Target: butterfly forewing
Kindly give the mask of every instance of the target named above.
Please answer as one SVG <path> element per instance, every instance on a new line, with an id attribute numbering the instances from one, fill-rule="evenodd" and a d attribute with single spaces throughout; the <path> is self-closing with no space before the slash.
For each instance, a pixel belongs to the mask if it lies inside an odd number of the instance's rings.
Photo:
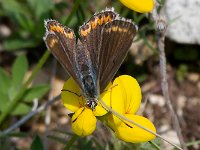
<path id="1" fill-rule="evenodd" d="M 103 91 L 107 85 L 112 79 L 116 73 L 126 56 L 133 40 L 134 36 L 136 35 L 137 27 L 129 20 L 122 18 L 123 19 L 119 19 L 113 20 L 113 21 L 106 24 L 105 25 L 102 31 L 102 42 L 101 46 L 99 63 L 100 65 L 100 87 L 101 91 Z"/>
<path id="2" fill-rule="evenodd" d="M 105 24 L 114 20 L 118 15 L 112 10 L 114 9 L 106 9 L 106 10 L 96 14 L 90 18 L 88 22 L 87 22 L 82 26 L 79 28 L 80 39 L 83 45 L 85 45 L 86 49 L 89 51 L 92 63 L 94 67 L 97 71 L 99 71 L 98 67 L 99 63 L 99 56 L 101 53 L 100 49 L 101 47 L 101 43 L 102 37 L 101 32 L 102 34 L 102 30 Z M 100 75 L 98 74 L 100 73 L 96 72 L 97 75 Z"/>
<path id="3" fill-rule="evenodd" d="M 76 48 L 76 38 L 74 34 L 73 30 L 63 26 L 56 21 L 54 20 L 49 20 L 45 22 L 46 32 L 46 36 L 45 34 L 44 40 L 48 48 L 60 63 L 63 67 L 69 74 L 71 76 L 72 76 L 79 86 L 80 86 L 81 89 L 82 87 L 79 80 L 78 82 L 77 73 L 76 75 L 77 69 L 76 71 L 74 56 L 74 52 Z"/>

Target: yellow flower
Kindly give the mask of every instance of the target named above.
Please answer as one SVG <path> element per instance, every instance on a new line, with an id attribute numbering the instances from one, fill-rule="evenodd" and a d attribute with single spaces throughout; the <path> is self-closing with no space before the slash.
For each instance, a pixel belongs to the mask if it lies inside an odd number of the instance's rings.
<path id="1" fill-rule="evenodd" d="M 72 128 L 74 132 L 75 133 L 80 136 L 86 136 L 92 134 L 96 127 L 96 118 L 93 113 L 92 110 L 85 107 L 81 107 L 83 108 L 78 109 L 72 117 Z"/>
<path id="2" fill-rule="evenodd" d="M 146 118 L 134 114 L 138 111 L 140 105 L 142 96 L 141 95 L 141 90 L 139 85 L 137 81 L 133 78 L 129 76 L 125 75 L 124 75 L 115 79 L 113 83 L 114 88 L 112 89 L 111 94 L 111 103 L 110 107 L 114 110 L 120 114 L 142 126 L 154 132 L 156 132 L 156 130 L 152 122 Z M 155 135 L 152 134 L 126 121 L 123 121 L 116 116 L 112 114 L 108 114 L 104 119 L 109 127 L 113 130 L 118 138 L 124 141 L 133 143 L 144 142 L 149 141 L 155 138 Z"/>
<path id="3" fill-rule="evenodd" d="M 75 112 L 80 108 L 85 107 L 86 100 L 85 99 L 81 93 L 80 89 L 76 83 L 73 79 L 74 78 L 69 78 L 64 84 L 63 89 L 61 94 L 61 98 L 65 107 L 70 110 L 70 111 Z M 107 106 L 110 106 L 110 94 L 111 92 L 110 87 L 112 86 L 111 82 L 104 91 L 106 92 L 101 93 L 100 98 L 105 102 Z M 98 104 L 93 112 L 95 116 L 102 116 L 106 114 L 107 112 L 99 103 Z"/>
<path id="4" fill-rule="evenodd" d="M 151 12 L 154 6 L 154 0 L 121 0 L 119 1 L 127 7 L 135 11 L 140 12 L 140 13 Z"/>
<path id="5" fill-rule="evenodd" d="M 141 101 L 142 98 L 141 91 L 140 87 L 138 83 L 135 79 L 130 76 L 126 75 L 122 75 L 114 80 L 113 85 L 114 88 L 112 89 L 111 94 L 111 103 L 110 105 L 112 109 L 123 115 L 126 114 L 131 113 L 135 113 L 138 111 Z M 113 117 L 115 124 L 121 123 L 121 119 L 113 115 Z"/>
<path id="6" fill-rule="evenodd" d="M 93 111 L 89 108 L 85 107 L 86 102 L 83 96 L 81 96 L 81 92 L 78 86 L 72 78 L 71 78 L 65 82 L 61 95 L 64 106 L 66 107 L 74 113 L 72 117 L 72 128 L 75 133 L 80 136 L 86 136 L 92 134 L 96 127 L 96 116 L 104 116 L 100 119 L 106 122 L 109 127 L 113 130 L 118 138 L 127 142 L 132 142 L 134 143 L 139 142 L 143 142 L 151 140 L 155 138 L 154 135 L 126 121 L 122 121 L 119 117 L 114 115 L 110 113 L 106 115 L 104 114 L 108 113 L 99 101 L 97 107 Z M 111 85 L 111 82 L 100 96 L 103 102 L 113 110 L 133 121 L 154 132 L 157 132 L 152 122 L 146 118 L 134 114 L 138 111 L 142 98 L 140 86 L 136 80 L 130 76 L 126 75 L 122 75 L 114 80 L 114 81 Z"/>
<path id="7" fill-rule="evenodd" d="M 115 127 L 117 128 L 114 130 L 117 137 L 122 140 L 128 142 L 137 143 L 142 142 L 146 142 L 154 139 L 155 137 L 156 136 L 152 134 L 139 127 L 136 126 L 130 123 L 125 121 L 125 124 L 124 122 L 120 125 Z M 144 127 L 145 127 L 154 132 L 156 132 L 156 130 L 152 122 L 146 118 L 144 117 L 132 114 L 125 114 L 124 116 L 129 119 Z"/>
<path id="8" fill-rule="evenodd" d="M 99 103 L 93 111 L 85 106 L 86 101 L 82 95 L 80 89 L 73 79 L 72 77 L 65 82 L 61 95 L 62 100 L 65 107 L 74 113 L 72 117 L 72 128 L 74 132 L 75 133 L 80 136 L 86 136 L 92 134 L 96 127 L 96 117 L 94 116 L 102 116 L 106 114 L 107 112 Z M 110 96 L 111 90 L 109 90 L 111 85 L 110 83 L 105 90 L 100 96 L 102 100 L 106 103 L 106 105 L 110 106 Z"/>

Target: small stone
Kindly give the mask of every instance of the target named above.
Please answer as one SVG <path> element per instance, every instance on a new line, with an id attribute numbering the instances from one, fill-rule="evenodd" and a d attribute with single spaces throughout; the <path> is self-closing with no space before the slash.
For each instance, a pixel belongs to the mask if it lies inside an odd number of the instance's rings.
<path id="1" fill-rule="evenodd" d="M 175 131 L 173 130 L 168 130 L 168 131 L 162 134 L 161 136 L 167 139 L 172 143 L 178 145 L 180 145 L 179 140 Z M 165 142 L 163 143 L 164 145 L 164 149 L 166 150 L 170 150 L 174 148 L 175 147 Z"/>
<path id="2" fill-rule="evenodd" d="M 164 6 L 162 10 L 162 14 L 166 19 L 167 23 L 169 24 L 166 35 L 171 39 L 179 43 L 196 44 L 200 44 L 200 29 L 199 31 L 200 23 L 200 17 L 199 19 L 200 13 L 200 1 L 198 0 L 166 0 Z"/>
<path id="3" fill-rule="evenodd" d="M 163 107 L 165 105 L 165 101 L 163 97 L 163 96 L 152 94 L 149 96 L 149 100 L 152 104 L 156 104 L 160 106 L 161 107 Z"/>
<path id="4" fill-rule="evenodd" d="M 6 25 L 1 24 L 0 27 L 0 36 L 4 38 L 8 37 L 9 35 L 10 37 L 11 31 Z"/>
<path id="5" fill-rule="evenodd" d="M 200 80 L 200 75 L 197 73 L 189 73 L 187 77 L 189 81 L 196 83 L 197 82 Z"/>
<path id="6" fill-rule="evenodd" d="M 177 114 L 180 116 L 184 115 L 183 114 L 183 108 L 185 107 L 187 99 L 185 96 L 180 95 L 179 97 L 178 95 L 177 102 Z"/>

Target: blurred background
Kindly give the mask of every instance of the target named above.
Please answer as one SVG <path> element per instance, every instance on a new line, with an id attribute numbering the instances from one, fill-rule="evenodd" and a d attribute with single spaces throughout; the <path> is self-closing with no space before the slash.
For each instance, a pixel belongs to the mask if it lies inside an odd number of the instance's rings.
<path id="1" fill-rule="evenodd" d="M 143 96 L 143 103 L 141 107 L 140 113 L 153 121 L 157 129 L 158 133 L 165 137 L 174 143 L 179 144 L 177 136 L 172 125 L 171 115 L 162 96 L 160 75 L 159 68 L 159 53 L 157 49 L 157 36 L 154 23 L 149 14 L 141 14 L 129 9 L 116 0 L 8 0 L 0 0 L 0 116 L 5 112 L 10 103 L 16 102 L 14 109 L 10 110 L 9 115 L 5 119 L 1 120 L 0 127 L 0 132 L 15 124 L 21 118 L 42 104 L 46 103 L 50 99 L 60 94 L 64 82 L 69 77 L 59 64 L 55 60 L 52 55 L 45 54 L 47 49 L 43 40 L 44 32 L 45 34 L 44 20 L 52 18 L 73 29 L 78 38 L 78 28 L 96 12 L 100 11 L 108 7 L 113 7 L 121 16 L 132 19 L 139 27 L 138 33 L 127 57 L 116 75 L 128 74 L 136 78 L 141 87 Z M 200 0 L 158 0 L 159 4 L 158 11 L 161 15 L 167 21 L 168 27 L 166 35 L 165 48 L 167 63 L 167 77 L 169 85 L 170 96 L 174 107 L 179 119 L 183 136 L 185 142 L 190 145 L 189 149 L 200 149 L 199 143 L 200 137 L 200 49 Z M 137 144 L 131 144 L 120 141 L 114 136 L 112 132 L 100 123 L 97 124 L 97 128 L 92 136 L 83 138 L 74 136 L 70 126 L 70 117 L 67 116 L 68 110 L 63 106 L 61 101 L 58 101 L 49 108 L 34 116 L 19 127 L 5 136 L 0 136 L 0 150 L 13 149 L 40 149 L 40 148 L 60 150 L 68 143 L 72 143 L 71 149 L 140 149 L 144 150 L 149 149 L 155 149 L 149 143 Z M 174 149 L 159 139 L 154 140 L 158 145 L 162 145 L 163 149 Z M 34 77 L 30 79 L 31 85 L 23 87 L 30 75 Z M 38 71 L 37 75 L 32 75 Z M 42 57 L 43 62 L 39 61 Z"/>

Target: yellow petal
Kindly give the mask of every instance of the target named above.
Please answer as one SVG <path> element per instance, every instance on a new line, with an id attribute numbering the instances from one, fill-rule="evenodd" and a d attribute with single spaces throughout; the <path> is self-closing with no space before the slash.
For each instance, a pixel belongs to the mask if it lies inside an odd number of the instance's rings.
<path id="1" fill-rule="evenodd" d="M 110 82 L 109 84 L 102 93 L 101 92 L 100 99 L 109 107 L 110 107 L 110 103 L 111 91 L 112 85 Z M 102 116 L 106 114 L 107 112 L 107 111 L 99 102 L 98 104 L 93 112 L 95 116 Z"/>
<path id="2" fill-rule="evenodd" d="M 75 134 L 79 135 L 80 136 L 86 136 L 92 134 L 96 127 L 96 118 L 93 113 L 92 110 L 85 107 L 81 107 L 83 108 L 78 109 L 72 117 L 72 128 Z"/>
<path id="3" fill-rule="evenodd" d="M 63 89 L 64 91 L 61 92 L 61 98 L 63 103 L 65 107 L 73 112 L 77 111 L 77 110 L 85 105 L 85 101 L 83 97 L 84 96 L 80 96 L 81 94 L 81 93 L 80 89 L 76 83 L 71 76 L 64 84 Z"/>
<path id="4" fill-rule="evenodd" d="M 126 94 L 124 90 L 123 91 L 123 87 L 121 87 L 120 79 L 119 77 L 115 79 L 112 86 L 113 86 L 111 92 L 111 108 L 120 114 L 123 115 L 125 114 L 125 105 L 124 101 L 126 98 Z M 121 120 L 117 116 L 113 115 L 113 122 L 116 126 L 117 125 L 121 124 Z"/>
<path id="5" fill-rule="evenodd" d="M 150 12 L 151 12 L 154 6 L 154 1 L 152 0 L 121 0 L 119 1 L 127 7 L 133 10 L 141 13 Z"/>
<path id="6" fill-rule="evenodd" d="M 137 112 L 139 108 L 141 101 L 142 96 L 140 87 L 138 83 L 133 77 L 126 75 L 122 75 L 115 79 L 113 83 L 113 87 L 111 93 L 111 108 L 116 111 L 120 114 L 124 115 L 125 114 L 133 114 Z M 113 123 L 116 125 L 121 123 L 121 121 L 118 117 L 113 115 Z"/>
<path id="7" fill-rule="evenodd" d="M 116 136 L 120 139 L 126 142 L 130 142 L 134 143 L 145 142 L 152 140 L 155 138 L 155 135 L 152 134 L 147 131 L 144 130 L 138 127 L 127 122 L 125 123 L 127 124 L 123 123 L 120 126 L 116 127 L 115 132 Z M 155 127 L 151 121 L 144 117 L 136 115 L 130 114 L 126 114 L 125 116 L 130 119 L 139 124 L 145 127 L 154 132 L 156 132 L 156 131 Z"/>
<path id="8" fill-rule="evenodd" d="M 128 114 L 133 114 L 137 112 L 140 106 L 141 101 L 142 97 L 141 90 L 139 85 L 137 81 L 137 80 L 130 76 L 126 75 L 122 75 L 117 78 L 119 81 L 118 85 L 119 84 L 121 88 L 121 90 L 123 90 L 126 96 L 126 99 L 124 95 L 124 98 L 123 98 L 125 106 L 125 113 Z"/>
<path id="9" fill-rule="evenodd" d="M 97 118 L 101 121 L 113 130 L 113 131 L 116 130 L 116 127 L 121 125 L 122 121 L 118 122 L 116 123 L 118 124 L 115 124 L 113 118 L 113 114 L 111 113 L 107 113 L 107 114 L 103 116 L 99 119 L 100 118 Z"/>

